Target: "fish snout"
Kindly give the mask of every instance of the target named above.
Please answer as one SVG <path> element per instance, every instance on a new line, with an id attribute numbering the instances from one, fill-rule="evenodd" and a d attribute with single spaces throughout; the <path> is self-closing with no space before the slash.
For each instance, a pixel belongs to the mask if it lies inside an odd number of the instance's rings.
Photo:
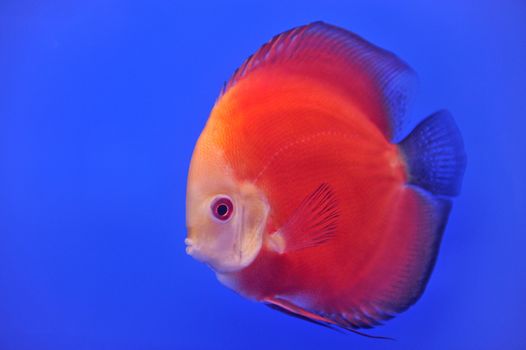
<path id="1" fill-rule="evenodd" d="M 193 247 L 193 242 L 190 238 L 186 238 L 185 241 L 186 248 L 186 252 L 188 255 L 192 255 L 192 254 L 195 250 L 194 245 Z"/>
<path id="2" fill-rule="evenodd" d="M 208 254 L 204 251 L 203 246 L 194 240 L 190 238 L 186 238 L 185 241 L 186 247 L 185 252 L 193 258 L 201 262 L 205 262 L 208 258 Z"/>

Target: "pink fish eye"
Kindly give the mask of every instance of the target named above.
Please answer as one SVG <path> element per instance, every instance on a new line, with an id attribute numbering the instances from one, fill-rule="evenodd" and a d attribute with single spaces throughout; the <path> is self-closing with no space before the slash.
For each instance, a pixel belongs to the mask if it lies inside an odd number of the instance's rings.
<path id="1" fill-rule="evenodd" d="M 227 221 L 232 215 L 234 210 L 232 201 L 229 198 L 225 197 L 220 197 L 213 201 L 213 202 L 211 206 L 212 213 L 215 218 L 221 221 Z"/>

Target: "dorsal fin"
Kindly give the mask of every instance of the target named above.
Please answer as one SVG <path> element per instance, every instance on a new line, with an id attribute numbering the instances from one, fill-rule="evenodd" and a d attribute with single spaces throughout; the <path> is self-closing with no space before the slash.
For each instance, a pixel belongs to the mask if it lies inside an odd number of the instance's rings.
<path id="1" fill-rule="evenodd" d="M 220 97 L 242 80 L 258 70 L 279 65 L 283 67 L 289 65 L 295 69 L 300 66 L 309 68 L 301 70 L 301 74 L 311 74 L 343 89 L 348 92 L 363 105 L 375 105 L 375 112 L 370 112 L 368 116 L 382 131 L 389 140 L 397 141 L 406 134 L 408 122 L 406 113 L 412 93 L 416 86 L 416 75 L 406 64 L 393 54 L 374 45 L 347 30 L 321 22 L 315 22 L 310 24 L 297 27 L 276 36 L 264 45 L 238 68 L 222 90 Z"/>

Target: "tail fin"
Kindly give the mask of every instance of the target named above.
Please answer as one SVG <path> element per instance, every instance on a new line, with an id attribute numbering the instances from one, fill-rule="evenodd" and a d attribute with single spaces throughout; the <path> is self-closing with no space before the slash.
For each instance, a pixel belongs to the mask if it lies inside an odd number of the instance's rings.
<path id="1" fill-rule="evenodd" d="M 409 183 L 416 185 L 436 195 L 449 196 L 454 196 L 459 194 L 466 163 L 466 157 L 461 134 L 449 112 L 442 109 L 423 120 L 399 145 L 404 155 L 408 167 Z"/>

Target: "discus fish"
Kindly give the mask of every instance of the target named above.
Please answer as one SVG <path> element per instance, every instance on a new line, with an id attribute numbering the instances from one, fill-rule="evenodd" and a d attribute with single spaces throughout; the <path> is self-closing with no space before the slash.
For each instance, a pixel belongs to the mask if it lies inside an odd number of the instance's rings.
<path id="1" fill-rule="evenodd" d="M 407 110 L 415 89 L 415 73 L 401 59 L 344 29 L 320 21 L 278 34 L 243 63 L 224 86 L 194 149 L 189 171 L 187 193 L 187 253 L 212 268 L 220 282 L 247 298 L 260 302 L 291 315 L 333 328 L 353 331 L 378 325 L 414 304 L 424 291 L 434 265 L 451 206 L 451 198 L 459 194 L 466 161 L 461 134 L 450 114 L 444 109 L 424 119 L 412 130 Z"/>

